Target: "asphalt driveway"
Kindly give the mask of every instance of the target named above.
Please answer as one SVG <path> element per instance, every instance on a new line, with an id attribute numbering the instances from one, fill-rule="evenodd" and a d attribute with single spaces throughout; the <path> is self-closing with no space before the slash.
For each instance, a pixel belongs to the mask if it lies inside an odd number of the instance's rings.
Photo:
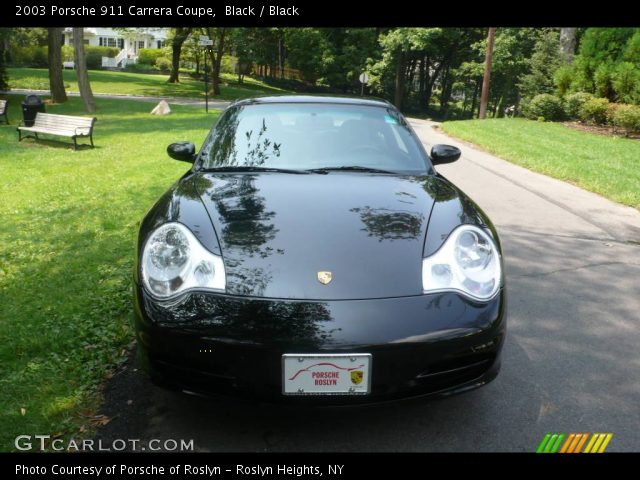
<path id="1" fill-rule="evenodd" d="M 132 362 L 108 384 L 104 413 L 114 418 L 100 433 L 99 438 L 171 439 L 193 439 L 197 451 L 533 451 L 546 432 L 612 432 L 614 436 L 607 451 L 640 451 L 640 213 L 567 184 L 528 171 L 444 136 L 428 121 L 411 121 L 425 145 L 450 142 L 464 149 L 461 161 L 437 169 L 471 196 L 493 219 L 501 236 L 505 254 L 509 294 L 508 331 L 501 373 L 496 381 L 482 389 L 444 400 L 411 402 L 362 408 L 312 410 L 285 408 L 218 398 L 211 399 L 166 392 L 151 385 Z"/>

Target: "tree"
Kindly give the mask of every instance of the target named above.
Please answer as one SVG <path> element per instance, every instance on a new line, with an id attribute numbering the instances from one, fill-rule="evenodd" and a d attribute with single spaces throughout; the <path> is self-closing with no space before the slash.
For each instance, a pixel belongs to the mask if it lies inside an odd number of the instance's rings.
<path id="1" fill-rule="evenodd" d="M 86 63 L 86 58 L 84 52 L 84 39 L 83 28 L 73 27 L 73 34 L 74 58 L 77 76 L 78 85 L 81 97 L 85 106 L 86 111 L 90 113 L 94 112 L 96 107 L 95 102 L 90 83 Z"/>
<path id="2" fill-rule="evenodd" d="M 483 120 L 486 116 L 486 110 L 489 94 L 489 89 L 491 73 L 493 49 L 495 33 L 495 27 L 490 27 L 488 31 L 486 52 L 484 72 L 482 87 L 480 106 L 479 118 Z"/>
<path id="3" fill-rule="evenodd" d="M 530 99 L 539 94 L 544 93 L 553 94 L 555 89 L 554 78 L 554 73 L 562 63 L 560 55 L 559 32 L 552 30 L 544 30 L 535 44 L 534 51 L 529 62 L 530 72 L 522 77 L 520 83 L 520 87 L 523 97 Z"/>
<path id="4" fill-rule="evenodd" d="M 48 49 L 49 79 L 51 96 L 54 103 L 63 103 L 67 101 L 67 97 L 64 84 L 63 75 L 62 52 L 62 33 L 63 29 L 59 27 L 50 27 L 48 30 Z"/>
<path id="5" fill-rule="evenodd" d="M 304 80 L 310 83 L 315 83 L 322 75 L 322 53 L 326 48 L 325 41 L 319 29 L 315 28 L 306 27 L 302 28 L 290 28 L 286 30 L 285 35 L 289 63 L 291 67 L 300 71 Z"/>
<path id="6" fill-rule="evenodd" d="M 5 41 L 8 39 L 6 33 L 6 29 L 0 29 L 0 90 L 9 90 L 8 80 L 4 64 L 5 60 L 6 51 L 5 46 L 6 45 Z"/>
<path id="7" fill-rule="evenodd" d="M 182 47 L 191 32 L 192 28 L 186 27 L 178 27 L 173 29 L 172 48 L 172 66 L 170 75 L 167 83 L 179 83 L 179 72 Z"/>
<path id="8" fill-rule="evenodd" d="M 220 73 L 222 58 L 225 51 L 225 38 L 230 29 L 223 27 L 206 27 L 202 29 L 205 35 L 212 39 L 214 43 L 213 47 L 209 48 L 207 52 L 211 60 L 212 82 L 213 95 L 220 95 Z"/>
<path id="9" fill-rule="evenodd" d="M 577 28 L 573 27 L 564 27 L 560 29 L 560 48 L 562 59 L 567 63 L 571 63 L 575 53 L 577 36 L 576 38 Z"/>

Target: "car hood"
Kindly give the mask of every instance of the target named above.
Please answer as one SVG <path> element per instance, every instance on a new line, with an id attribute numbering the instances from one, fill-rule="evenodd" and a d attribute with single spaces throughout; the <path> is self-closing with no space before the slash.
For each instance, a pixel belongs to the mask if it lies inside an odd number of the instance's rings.
<path id="1" fill-rule="evenodd" d="M 193 180 L 215 228 L 225 264 L 228 294 L 275 298 L 333 300 L 379 298 L 415 295 L 422 294 L 421 272 L 424 241 L 430 213 L 442 181 L 434 176 L 396 176 L 342 173 L 300 175 L 276 173 L 252 174 L 229 174 L 197 173 Z M 318 280 L 318 272 L 331 272 L 331 281 L 325 285 Z"/>

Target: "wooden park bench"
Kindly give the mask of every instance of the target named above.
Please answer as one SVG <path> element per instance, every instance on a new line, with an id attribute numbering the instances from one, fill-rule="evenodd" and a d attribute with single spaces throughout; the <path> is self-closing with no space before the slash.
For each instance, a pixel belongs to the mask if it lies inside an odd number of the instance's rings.
<path id="1" fill-rule="evenodd" d="M 7 112 L 8 102 L 7 100 L 0 100 L 0 116 L 4 116 L 5 121 L 8 126 L 9 123 L 8 116 Z"/>
<path id="2" fill-rule="evenodd" d="M 89 137 L 92 149 L 94 145 L 92 136 L 94 124 L 97 118 L 52 114 L 37 112 L 33 126 L 29 127 L 22 125 L 18 126 L 17 129 L 19 136 L 19 142 L 23 137 L 23 132 L 32 132 L 37 140 L 39 133 L 53 135 L 68 137 L 73 139 L 75 151 L 77 148 L 77 138 L 84 137 Z"/>

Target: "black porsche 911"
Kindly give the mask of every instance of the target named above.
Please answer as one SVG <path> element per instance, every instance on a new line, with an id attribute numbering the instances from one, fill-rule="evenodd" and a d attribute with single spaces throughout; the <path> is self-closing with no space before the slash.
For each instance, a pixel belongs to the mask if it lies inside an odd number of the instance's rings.
<path id="1" fill-rule="evenodd" d="M 261 399 L 313 403 L 344 403 L 373 402 L 414 396 L 459 393 L 485 384 L 497 376 L 505 331 L 505 292 L 501 248 L 494 226 L 478 206 L 433 169 L 433 165 L 456 161 L 461 152 L 453 146 L 435 145 L 428 156 L 413 130 L 395 107 L 385 101 L 356 98 L 285 96 L 237 101 L 223 112 L 197 154 L 193 143 L 177 142 L 166 149 L 171 157 L 194 165 L 155 205 L 140 224 L 134 287 L 137 337 L 143 367 L 157 385 L 188 392 L 240 394 Z"/>

